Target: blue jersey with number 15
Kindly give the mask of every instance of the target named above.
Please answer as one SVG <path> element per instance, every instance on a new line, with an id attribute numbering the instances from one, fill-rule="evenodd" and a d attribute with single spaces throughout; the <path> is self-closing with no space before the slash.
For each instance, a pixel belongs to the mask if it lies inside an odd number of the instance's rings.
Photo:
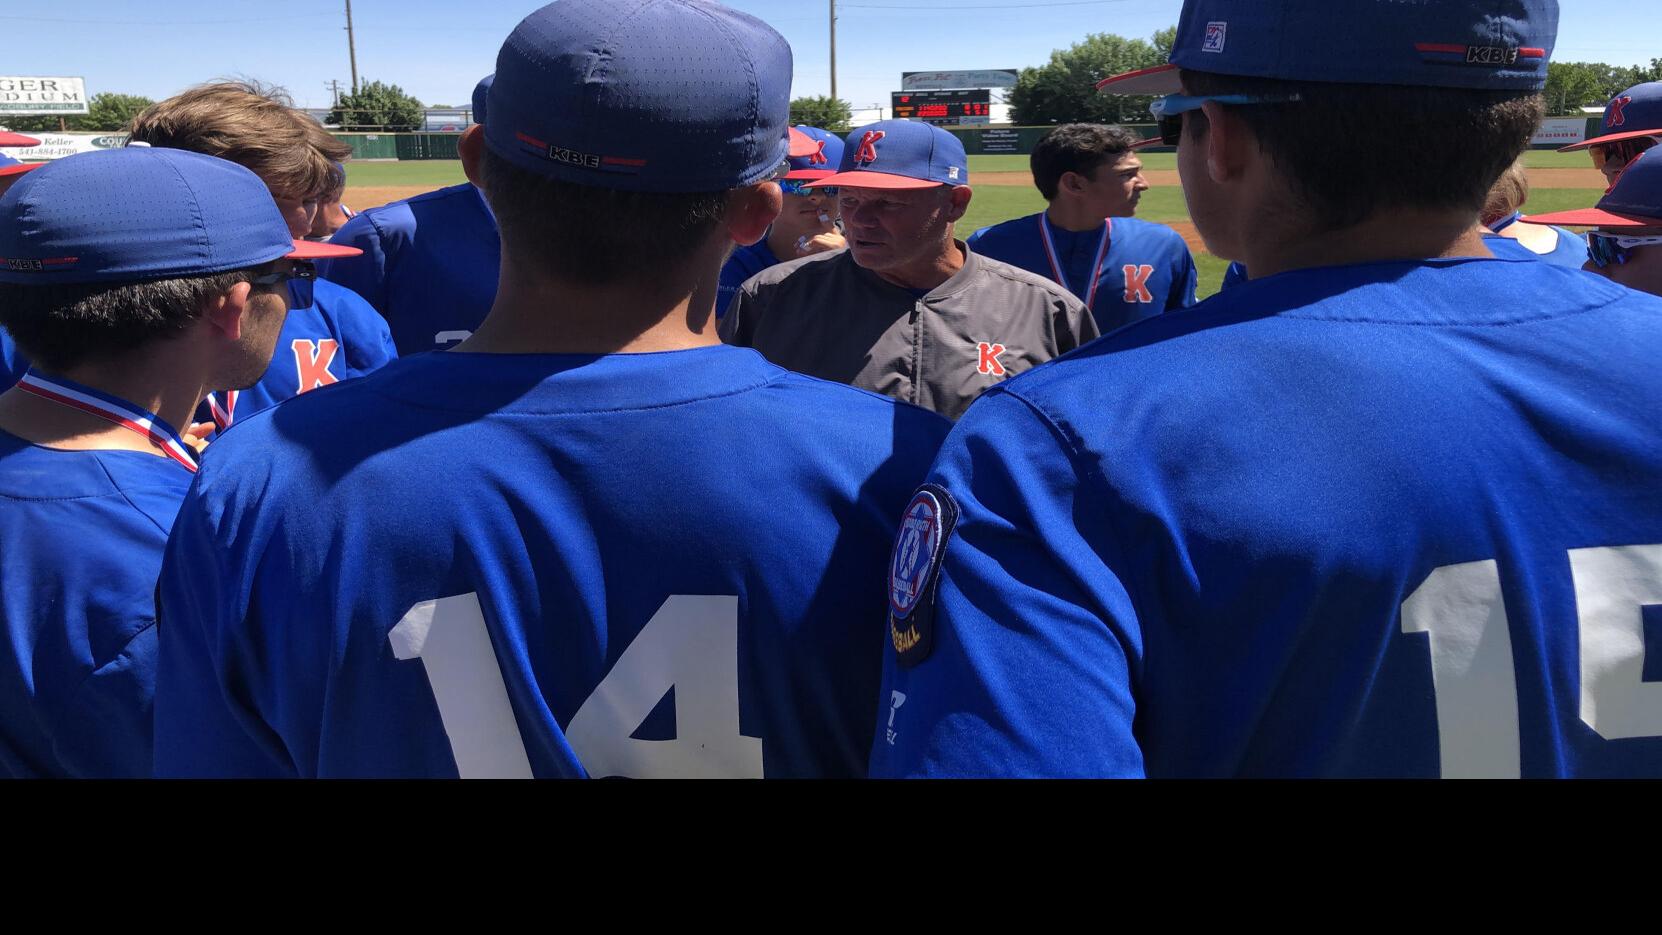
<path id="1" fill-rule="evenodd" d="M 949 425 L 931 412 L 777 368 L 751 350 L 719 346 L 671 353 L 600 356 L 426 354 L 400 361 L 366 378 L 305 395 L 241 423 L 211 448 L 172 538 L 161 587 L 162 642 L 157 701 L 157 767 L 161 775 L 342 776 L 848 776 L 863 773 L 874 721 L 883 642 L 883 574 L 893 522 Z"/>
<path id="2" fill-rule="evenodd" d="M 895 620 L 873 768 L 878 775 L 1662 776 L 1662 300 L 1547 263 L 1469 258 L 1301 270 L 1247 281 L 1180 315 L 1149 318 L 987 392 L 956 427 L 907 517 L 892 586 Z"/>

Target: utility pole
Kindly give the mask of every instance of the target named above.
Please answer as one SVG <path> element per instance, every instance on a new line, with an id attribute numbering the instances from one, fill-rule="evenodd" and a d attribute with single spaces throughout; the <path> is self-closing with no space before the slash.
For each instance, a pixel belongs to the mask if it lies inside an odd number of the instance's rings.
<path id="1" fill-rule="evenodd" d="M 355 50 L 355 40 L 353 30 L 351 0 L 345 0 L 346 30 L 348 34 L 349 54 L 351 73 L 352 93 L 356 95 L 359 89 L 358 72 L 356 67 Z"/>
<path id="2" fill-rule="evenodd" d="M 836 0 L 830 0 L 829 6 L 830 10 L 830 96 L 834 101 L 837 97 L 836 56 Z"/>
<path id="3" fill-rule="evenodd" d="M 336 79 L 332 79 L 325 85 L 332 91 L 333 108 L 339 110 L 340 82 Z"/>

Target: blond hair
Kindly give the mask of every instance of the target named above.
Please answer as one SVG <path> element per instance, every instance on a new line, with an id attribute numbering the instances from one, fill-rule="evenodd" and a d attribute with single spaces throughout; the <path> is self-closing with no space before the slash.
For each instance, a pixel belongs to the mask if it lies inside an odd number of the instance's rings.
<path id="1" fill-rule="evenodd" d="M 131 139 L 158 147 L 182 149 L 227 159 L 256 173 L 276 197 L 310 200 L 323 196 L 338 183 L 337 163 L 351 156 L 351 147 L 328 134 L 311 116 L 293 108 L 285 91 L 250 81 L 220 81 L 196 86 L 146 109 L 135 118 L 129 129 Z"/>
<path id="2" fill-rule="evenodd" d="M 1530 187 L 1521 155 L 1513 164 L 1503 171 L 1488 193 L 1481 215 L 1482 222 L 1487 225 L 1506 217 L 1519 210 L 1527 202 Z"/>

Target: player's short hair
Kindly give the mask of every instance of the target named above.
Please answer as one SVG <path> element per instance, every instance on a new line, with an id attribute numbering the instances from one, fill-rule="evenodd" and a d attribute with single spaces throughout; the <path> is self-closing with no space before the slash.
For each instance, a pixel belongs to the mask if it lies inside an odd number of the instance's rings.
<path id="1" fill-rule="evenodd" d="M 1520 157 L 1504 170 L 1489 191 L 1481 215 L 1481 220 L 1487 225 L 1519 210 L 1527 201 L 1530 189 L 1527 173 Z"/>
<path id="2" fill-rule="evenodd" d="M 486 148 L 482 162 L 483 186 L 505 242 L 521 260 L 563 281 L 592 286 L 613 284 L 642 276 L 643 268 L 675 266 L 712 235 L 726 215 L 727 192 L 689 193 L 651 193 L 588 187 L 525 171 Z"/>
<path id="3" fill-rule="evenodd" d="M 247 81 L 220 81 L 197 86 L 147 108 L 136 117 L 129 128 L 131 140 L 159 147 L 182 149 L 226 159 L 253 171 L 276 196 L 301 200 L 318 199 L 329 190 L 336 177 L 335 164 L 351 156 L 351 147 L 323 130 L 316 120 L 294 108 L 283 90 Z"/>
<path id="4" fill-rule="evenodd" d="M 1242 94 L 1266 97 L 1300 96 L 1298 101 L 1228 107 L 1251 131 L 1319 231 L 1336 230 L 1358 224 L 1388 206 L 1468 209 L 1476 215 L 1497 177 L 1526 149 L 1544 110 L 1541 96 L 1533 92 L 1293 81 L 1225 75 L 1184 69 L 1180 74 L 1187 94 Z M 1203 140 L 1208 127 L 1203 111 L 1186 113 L 1184 133 Z"/>
<path id="5" fill-rule="evenodd" d="M 1047 202 L 1057 196 L 1062 175 L 1071 171 L 1093 180 L 1097 168 L 1119 161 L 1140 139 L 1136 133 L 1117 125 L 1077 123 L 1060 126 L 1041 137 L 1029 158 L 1035 184 Z"/>
<path id="6" fill-rule="evenodd" d="M 276 260 L 258 267 L 197 276 L 128 283 L 79 283 L 25 284 L 0 281 L 0 322 L 29 360 L 58 373 L 86 362 L 123 355 L 151 341 L 173 337 L 186 331 L 200 316 L 207 301 L 276 268 Z"/>

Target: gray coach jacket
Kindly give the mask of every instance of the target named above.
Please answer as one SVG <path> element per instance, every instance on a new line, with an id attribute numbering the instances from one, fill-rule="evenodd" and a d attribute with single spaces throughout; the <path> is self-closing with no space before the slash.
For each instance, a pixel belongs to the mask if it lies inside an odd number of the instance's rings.
<path id="1" fill-rule="evenodd" d="M 755 348 L 769 360 L 787 369 L 868 389 L 957 419 L 984 389 L 1086 343 L 1099 335 L 1092 315 L 1078 299 L 1056 283 L 1003 262 L 976 255 L 959 240 L 965 265 L 952 277 L 920 298 L 857 265 L 847 250 L 781 263 L 745 281 L 720 322 L 719 335 L 729 344 Z"/>

